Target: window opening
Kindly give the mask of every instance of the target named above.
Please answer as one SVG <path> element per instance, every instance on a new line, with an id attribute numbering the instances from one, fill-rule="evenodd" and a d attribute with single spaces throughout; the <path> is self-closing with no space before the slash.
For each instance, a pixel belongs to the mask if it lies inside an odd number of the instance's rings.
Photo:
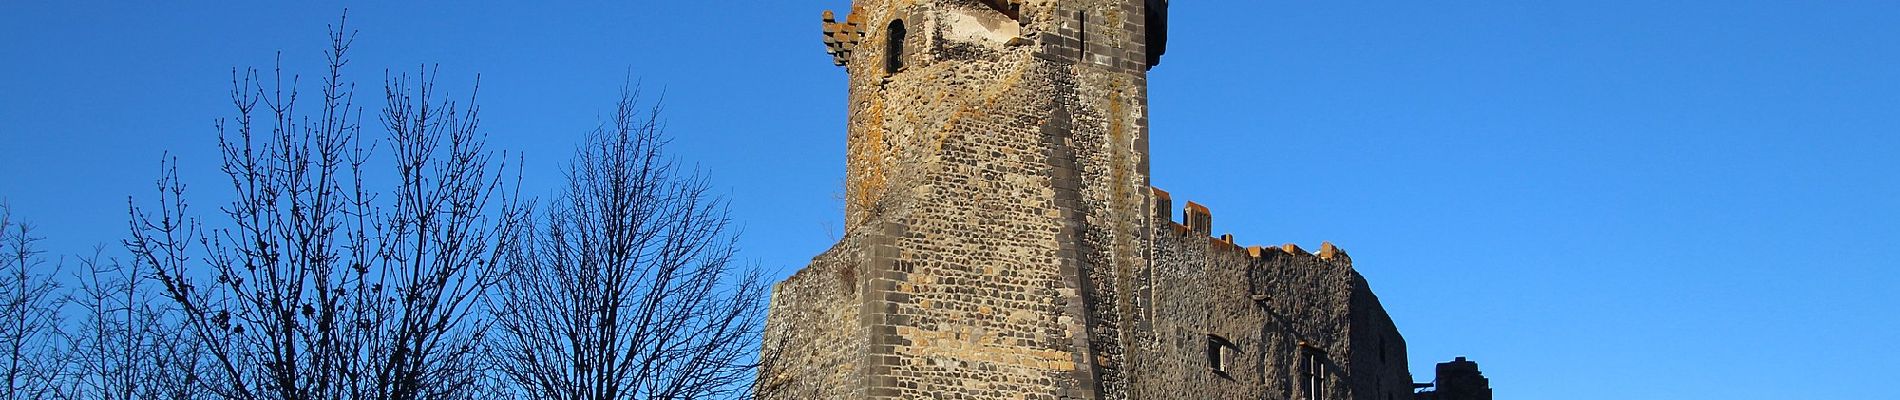
<path id="1" fill-rule="evenodd" d="M 1317 400 L 1325 398 L 1325 380 L 1326 368 L 1323 356 L 1316 351 L 1308 350 L 1303 360 L 1303 391 L 1306 399 Z"/>
<path id="2" fill-rule="evenodd" d="M 1088 38 L 1087 31 L 1088 16 L 1086 11 L 1077 10 L 1076 15 L 1078 23 L 1077 27 L 1078 53 L 1086 55 L 1088 50 L 1087 42 Z"/>
<path id="3" fill-rule="evenodd" d="M 1235 348 L 1228 340 L 1216 335 L 1208 335 L 1207 344 L 1207 355 L 1209 362 L 1210 368 L 1216 372 L 1223 375 L 1229 374 L 1236 355 L 1234 354 Z"/>
<path id="4" fill-rule="evenodd" d="M 892 21 L 888 28 L 886 33 L 887 43 L 885 55 L 886 61 L 886 70 L 887 74 L 894 74 L 900 71 L 904 66 L 904 43 L 907 33 L 903 21 L 901 19 Z"/>

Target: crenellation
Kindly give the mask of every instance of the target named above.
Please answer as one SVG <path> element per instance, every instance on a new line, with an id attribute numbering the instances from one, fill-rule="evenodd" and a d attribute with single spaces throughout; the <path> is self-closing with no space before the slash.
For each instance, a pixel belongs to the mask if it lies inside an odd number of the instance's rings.
<path id="1" fill-rule="evenodd" d="M 1173 222 L 1173 208 L 1171 196 L 1168 192 L 1158 188 L 1150 187 L 1150 197 L 1151 207 L 1154 211 L 1153 217 L 1156 221 L 1165 222 Z"/>
<path id="2" fill-rule="evenodd" d="M 860 41 L 864 36 L 864 26 L 861 14 L 858 10 L 854 9 L 844 22 L 837 21 L 833 11 L 825 10 L 822 14 L 822 23 L 824 42 L 828 54 L 832 55 L 834 65 L 839 66 L 847 65 L 850 53 L 855 50 Z"/>
<path id="3" fill-rule="evenodd" d="M 1211 211 L 1205 206 L 1189 200 L 1184 208 L 1183 224 L 1188 226 L 1192 231 L 1197 232 L 1203 235 L 1211 235 L 1212 229 L 1212 220 Z"/>

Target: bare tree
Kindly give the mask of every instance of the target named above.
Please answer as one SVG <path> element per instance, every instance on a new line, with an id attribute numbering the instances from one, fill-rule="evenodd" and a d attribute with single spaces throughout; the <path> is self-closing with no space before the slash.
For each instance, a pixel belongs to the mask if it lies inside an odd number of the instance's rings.
<path id="1" fill-rule="evenodd" d="M 79 259 L 85 270 L 74 274 L 78 287 L 68 295 L 67 304 L 76 309 L 71 315 L 79 318 L 77 324 L 68 327 L 64 335 L 67 353 L 67 367 L 62 382 L 64 397 L 75 399 L 126 400 L 186 400 L 203 398 L 205 393 L 196 387 L 195 380 L 203 366 L 202 343 L 178 330 L 176 312 L 158 297 L 149 266 L 143 263 L 122 263 L 116 259 L 101 259 L 103 247 L 90 257 Z"/>
<path id="2" fill-rule="evenodd" d="M 643 110 L 636 91 L 624 88 L 610 124 L 592 131 L 569 164 L 565 189 L 545 208 L 528 236 L 511 252 L 511 271 L 497 293 L 496 363 L 522 394 L 532 398 L 590 400 L 627 399 L 684 399 L 745 397 L 753 366 L 765 287 L 758 268 L 740 266 L 733 260 L 736 244 L 724 201 L 710 194 L 708 181 L 695 171 L 684 170 L 663 153 L 666 142 L 658 104 Z"/>
<path id="3" fill-rule="evenodd" d="M 0 359 L 0 369 L 4 369 L 5 387 L 0 389 L 0 396 L 7 400 L 51 399 L 56 392 L 60 358 L 55 342 L 60 322 L 56 293 L 58 285 L 50 279 L 56 273 L 57 265 L 49 265 L 37 245 L 42 238 L 35 236 L 33 225 L 14 219 L 10 206 L 0 203 L 0 259 L 0 303 L 0 352 L 4 352 Z"/>
<path id="4" fill-rule="evenodd" d="M 362 142 L 361 110 L 354 105 L 354 86 L 344 82 L 342 71 L 355 35 L 340 23 L 331 29 L 327 71 L 314 115 L 300 109 L 297 77 L 285 79 L 280 65 L 267 86 L 254 70 L 234 71 L 231 94 L 236 116 L 218 123 L 223 169 L 237 197 L 222 207 L 217 227 L 201 229 L 190 213 L 174 168 L 165 171 L 155 205 L 132 206 L 133 230 L 126 244 L 136 262 L 152 268 L 190 337 L 202 343 L 207 366 L 193 379 L 216 397 L 228 399 L 454 399 L 482 397 L 475 354 L 485 329 L 480 297 L 495 283 L 503 243 L 509 242 L 524 219 L 517 201 L 480 133 L 476 107 L 445 100 L 435 90 L 433 71 L 425 68 L 413 84 L 403 75 L 385 78 L 385 104 L 380 113 L 393 174 L 371 177 L 371 147 Z M 369 189 L 383 180 L 391 184 L 386 192 Z"/>

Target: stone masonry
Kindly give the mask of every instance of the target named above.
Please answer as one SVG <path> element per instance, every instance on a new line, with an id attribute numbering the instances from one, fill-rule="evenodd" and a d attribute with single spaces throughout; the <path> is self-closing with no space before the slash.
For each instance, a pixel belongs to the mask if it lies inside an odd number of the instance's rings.
<path id="1" fill-rule="evenodd" d="M 824 50 L 848 73 L 846 232 L 841 241 L 773 290 L 757 388 L 764 399 L 1388 399 L 1413 397 L 1404 340 L 1344 251 L 1325 243 L 1315 254 L 1293 245 L 1240 247 L 1231 236 L 1213 237 L 1209 208 L 1188 202 L 1178 223 L 1172 198 L 1149 184 L 1146 74 L 1159 62 L 1165 44 L 1166 0 L 858 0 L 847 14 L 823 13 Z"/>

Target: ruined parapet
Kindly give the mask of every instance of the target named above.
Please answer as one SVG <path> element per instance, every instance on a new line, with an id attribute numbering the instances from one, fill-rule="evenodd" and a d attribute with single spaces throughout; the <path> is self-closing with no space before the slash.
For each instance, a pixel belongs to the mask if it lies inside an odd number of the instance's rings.
<path id="1" fill-rule="evenodd" d="M 1202 235 L 1211 235 L 1212 229 L 1212 218 L 1211 211 L 1205 206 L 1189 200 L 1184 209 L 1183 224 L 1187 226 L 1190 231 L 1198 233 Z"/>
<path id="2" fill-rule="evenodd" d="M 1343 265 L 1349 268 L 1351 267 L 1351 259 L 1343 249 L 1336 246 L 1329 242 L 1322 242 L 1322 248 L 1316 255 L 1322 259 Z"/>
<path id="3" fill-rule="evenodd" d="M 1133 352 L 1141 373 L 1131 398 L 1250 398 L 1383 399 L 1411 395 L 1410 380 L 1402 353 L 1404 344 L 1342 248 L 1324 241 L 1309 249 L 1297 244 L 1250 245 L 1214 226 L 1211 207 L 1152 188 L 1155 224 L 1172 228 L 1155 230 L 1153 268 L 1144 272 L 1149 289 L 1141 303 L 1142 349 Z M 1215 368 L 1211 365 L 1242 365 L 1246 368 Z"/>
<path id="4" fill-rule="evenodd" d="M 1418 393 L 1417 400 L 1491 400 L 1493 392 L 1488 380 L 1479 369 L 1476 363 L 1458 355 L 1453 361 L 1438 363 L 1435 370 L 1436 378 L 1433 384 L 1425 384 L 1433 389 Z"/>
<path id="5" fill-rule="evenodd" d="M 864 26 L 861 13 L 854 9 L 852 13 L 842 22 L 837 20 L 833 11 L 825 10 L 822 15 L 823 42 L 827 52 L 832 58 L 834 65 L 844 67 L 847 63 L 850 55 L 857 47 L 864 35 Z"/>
<path id="6" fill-rule="evenodd" d="M 1021 11 L 1022 1 L 1018 0 L 979 0 L 979 2 L 1013 19 L 1021 19 Z"/>
<path id="7" fill-rule="evenodd" d="M 1156 187 L 1150 187 L 1152 213 L 1151 217 L 1155 220 L 1157 226 L 1165 226 L 1174 223 L 1173 216 L 1173 208 L 1171 194 L 1166 191 Z"/>
<path id="8" fill-rule="evenodd" d="M 1244 246 L 1232 233 L 1225 233 L 1217 236 L 1213 235 L 1213 216 L 1210 208 L 1197 202 L 1189 201 L 1182 207 L 1180 222 L 1175 222 L 1170 211 L 1174 200 L 1169 192 L 1158 188 L 1151 187 L 1152 205 L 1155 211 L 1153 217 L 1159 226 L 1171 226 L 1177 234 L 1190 234 L 1208 238 L 1211 243 L 1221 244 L 1220 248 L 1244 253 L 1253 258 L 1259 258 L 1271 255 L 1289 255 L 1313 257 L 1346 268 L 1351 269 L 1351 261 L 1344 250 L 1328 241 L 1322 241 L 1318 251 L 1309 251 L 1294 243 L 1287 243 L 1277 246 Z"/>

